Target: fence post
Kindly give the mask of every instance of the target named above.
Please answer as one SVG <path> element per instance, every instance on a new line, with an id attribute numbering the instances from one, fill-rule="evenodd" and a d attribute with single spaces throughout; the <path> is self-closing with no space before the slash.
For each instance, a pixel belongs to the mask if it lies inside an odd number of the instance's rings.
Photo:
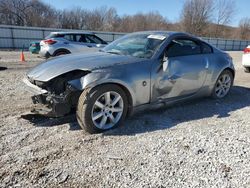
<path id="1" fill-rule="evenodd" d="M 14 38 L 13 28 L 11 27 L 9 28 L 11 32 L 11 38 L 12 44 L 12 48 L 15 49 L 15 45 Z"/>
<path id="2" fill-rule="evenodd" d="M 233 42 L 232 46 L 232 50 L 236 50 L 234 48 L 234 44 L 235 40 L 232 40 Z"/>
<path id="3" fill-rule="evenodd" d="M 216 47 L 219 48 L 218 44 L 220 39 L 217 38 L 216 41 Z"/>
<path id="4" fill-rule="evenodd" d="M 239 50 L 241 50 L 242 41 L 240 39 Z"/>
<path id="5" fill-rule="evenodd" d="M 113 37 L 112 42 L 115 40 L 115 35 L 116 34 L 112 33 L 112 39 Z"/>
<path id="6" fill-rule="evenodd" d="M 45 36 L 45 30 L 42 30 L 42 37 L 44 40 Z"/>
<path id="7" fill-rule="evenodd" d="M 225 49 L 224 50 L 226 51 L 227 44 L 227 40 L 225 40 Z"/>

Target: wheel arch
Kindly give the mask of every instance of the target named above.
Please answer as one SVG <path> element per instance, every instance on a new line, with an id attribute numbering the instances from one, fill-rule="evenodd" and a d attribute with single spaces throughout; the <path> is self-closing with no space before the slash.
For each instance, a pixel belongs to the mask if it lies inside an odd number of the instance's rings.
<path id="1" fill-rule="evenodd" d="M 225 68 L 221 70 L 219 74 L 218 74 L 214 84 L 215 84 L 219 77 L 223 72 L 227 70 L 231 72 L 233 76 L 233 80 L 235 76 L 235 70 L 229 67 L 225 67 Z"/>
<path id="2" fill-rule="evenodd" d="M 223 71 L 227 70 L 231 72 L 233 76 L 234 79 L 235 75 L 235 70 L 233 68 L 229 67 L 225 67 L 223 68 L 222 68 L 220 72 L 217 73 L 215 79 L 213 81 L 213 86 L 215 84 L 219 77 L 222 73 Z"/>
<path id="3" fill-rule="evenodd" d="M 53 54 L 53 56 L 57 56 L 55 55 L 60 52 L 65 52 L 69 54 L 70 52 L 71 54 L 71 51 L 65 48 L 60 48 L 56 50 Z"/>
<path id="4" fill-rule="evenodd" d="M 231 69 L 233 68 L 228 67 L 224 69 L 220 74 L 224 71 L 227 70 L 231 72 L 233 76 L 234 79 L 235 77 L 235 70 Z"/>

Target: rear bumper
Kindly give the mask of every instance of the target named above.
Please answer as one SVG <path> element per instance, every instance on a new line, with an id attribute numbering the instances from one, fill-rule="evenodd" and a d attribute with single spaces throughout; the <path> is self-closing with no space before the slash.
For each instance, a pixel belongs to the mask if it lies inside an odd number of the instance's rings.
<path id="1" fill-rule="evenodd" d="M 47 58 L 51 57 L 51 54 L 47 51 L 39 51 L 39 56 L 43 58 Z"/>
<path id="2" fill-rule="evenodd" d="M 245 67 L 250 67 L 250 54 L 244 54 L 242 57 L 242 65 Z"/>

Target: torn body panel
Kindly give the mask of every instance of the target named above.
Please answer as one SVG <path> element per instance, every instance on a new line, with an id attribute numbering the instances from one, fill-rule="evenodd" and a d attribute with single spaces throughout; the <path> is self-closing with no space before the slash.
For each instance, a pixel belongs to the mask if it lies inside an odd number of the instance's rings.
<path id="1" fill-rule="evenodd" d="M 168 58 L 163 64 L 159 62 L 155 64 L 155 71 L 152 71 L 152 101 L 163 100 L 169 99 L 178 96 L 183 97 L 181 96 L 186 96 L 194 94 L 198 92 L 204 85 L 207 75 L 206 58 L 201 55 L 192 56 L 191 55 L 187 57 L 178 57 Z M 167 64 L 165 70 L 163 67 L 164 64 Z"/>
<path id="2" fill-rule="evenodd" d="M 81 91 L 76 90 L 72 87 L 69 86 L 65 91 L 59 94 L 52 93 L 50 92 L 43 94 L 36 95 L 32 96 L 32 100 L 34 104 L 42 104 L 44 105 L 42 109 L 41 110 L 40 106 L 37 107 L 39 108 L 33 109 L 39 113 L 42 113 L 47 116 L 52 117 L 59 117 L 63 116 L 71 111 L 72 108 L 75 108 L 79 97 L 81 93 Z"/>
<path id="3" fill-rule="evenodd" d="M 44 105 L 42 109 L 39 107 L 33 110 L 36 112 L 41 113 L 44 115 L 52 117 L 59 117 L 69 113 L 73 107 L 74 108 L 75 108 L 79 97 L 81 93 L 81 90 L 77 90 L 74 86 L 70 85 L 69 82 L 71 79 L 80 79 L 81 76 L 88 74 L 88 72 L 79 71 L 75 70 L 77 71 L 70 72 L 61 76 L 51 80 L 48 82 L 39 82 L 31 80 L 25 79 L 23 79 L 24 83 L 28 86 L 27 89 L 29 91 L 33 94 L 32 99 L 33 103 L 36 104 L 42 104 Z"/>

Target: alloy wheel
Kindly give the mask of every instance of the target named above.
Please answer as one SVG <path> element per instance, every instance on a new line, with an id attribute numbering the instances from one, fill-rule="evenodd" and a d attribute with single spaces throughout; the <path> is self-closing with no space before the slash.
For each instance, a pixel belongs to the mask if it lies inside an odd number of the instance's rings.
<path id="1" fill-rule="evenodd" d="M 95 102 L 93 106 L 92 111 L 91 117 L 93 122 L 96 127 L 103 130 L 112 128 L 120 119 L 123 113 L 124 107 L 124 103 L 122 98 L 121 95 L 116 92 L 112 91 L 108 91 L 108 92 L 103 93 Z"/>
<path id="2" fill-rule="evenodd" d="M 216 96 L 219 98 L 224 98 L 222 97 L 226 96 L 230 89 L 232 82 L 230 75 L 226 74 L 222 74 L 218 80 L 216 84 L 215 91 Z"/>

